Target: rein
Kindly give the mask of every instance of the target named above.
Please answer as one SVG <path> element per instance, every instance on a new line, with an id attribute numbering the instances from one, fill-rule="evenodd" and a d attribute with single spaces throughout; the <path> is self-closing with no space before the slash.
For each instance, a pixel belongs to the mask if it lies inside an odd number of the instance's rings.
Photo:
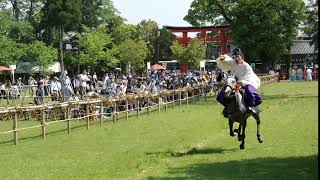
<path id="1" fill-rule="evenodd" d="M 231 90 L 236 90 L 232 87 L 233 86 L 227 85 L 226 84 L 225 89 L 228 87 L 230 87 Z"/>

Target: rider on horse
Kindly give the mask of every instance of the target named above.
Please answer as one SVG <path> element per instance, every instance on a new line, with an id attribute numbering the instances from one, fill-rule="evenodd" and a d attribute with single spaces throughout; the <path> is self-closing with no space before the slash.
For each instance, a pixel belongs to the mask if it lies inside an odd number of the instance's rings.
<path id="1" fill-rule="evenodd" d="M 235 76 L 237 80 L 237 82 L 244 90 L 245 97 L 245 101 L 250 110 L 254 112 L 256 111 L 256 107 L 262 102 L 262 98 L 256 91 L 260 86 L 260 80 L 256 74 L 254 72 L 251 67 L 248 63 L 244 61 L 244 56 L 242 52 L 239 48 L 237 48 L 233 51 L 232 55 L 234 56 L 233 60 L 230 56 L 226 55 L 221 55 L 217 60 L 217 64 L 219 68 L 223 71 L 227 71 L 230 70 Z M 228 117 L 228 113 L 229 113 L 226 107 L 227 105 L 224 99 L 224 89 L 222 89 L 219 93 L 217 97 L 217 101 L 221 103 L 225 108 L 224 107 L 223 113 L 224 117 Z"/>

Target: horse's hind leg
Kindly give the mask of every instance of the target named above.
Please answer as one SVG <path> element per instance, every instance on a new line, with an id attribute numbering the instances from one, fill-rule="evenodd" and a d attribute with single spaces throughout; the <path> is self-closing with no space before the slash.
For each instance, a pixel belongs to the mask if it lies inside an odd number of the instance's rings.
<path id="1" fill-rule="evenodd" d="M 259 143 L 262 143 L 263 141 L 263 139 L 260 134 L 260 119 L 259 112 L 255 113 L 253 115 L 254 119 L 255 118 L 257 125 L 257 138 Z"/>
<path id="2" fill-rule="evenodd" d="M 233 136 L 231 137 L 236 136 L 234 134 L 233 127 L 233 123 L 234 123 L 229 117 L 229 130 L 230 136 Z"/>

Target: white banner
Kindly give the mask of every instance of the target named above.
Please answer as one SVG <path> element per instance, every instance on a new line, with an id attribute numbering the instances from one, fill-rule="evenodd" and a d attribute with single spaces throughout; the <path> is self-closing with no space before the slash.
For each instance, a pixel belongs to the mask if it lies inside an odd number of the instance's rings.
<path id="1" fill-rule="evenodd" d="M 200 68 L 205 68 L 205 61 L 200 61 Z"/>
<path id="2" fill-rule="evenodd" d="M 9 67 L 11 70 L 15 70 L 16 69 L 16 65 L 9 65 Z"/>
<path id="3" fill-rule="evenodd" d="M 150 70 L 151 69 L 151 65 L 150 62 L 147 62 L 147 69 Z"/>

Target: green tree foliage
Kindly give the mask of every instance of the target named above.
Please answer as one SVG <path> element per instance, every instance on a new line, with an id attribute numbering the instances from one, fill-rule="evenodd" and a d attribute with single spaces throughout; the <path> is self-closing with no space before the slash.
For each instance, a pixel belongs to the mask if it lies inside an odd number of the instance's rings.
<path id="1" fill-rule="evenodd" d="M 184 65 L 187 64 L 188 64 L 188 59 L 186 54 L 187 50 L 187 48 L 184 48 L 181 43 L 177 42 L 179 41 L 174 41 L 170 47 L 170 48 L 172 52 L 174 57 L 177 58 L 180 63 Z"/>
<path id="2" fill-rule="evenodd" d="M 78 39 L 78 43 L 81 51 L 78 64 L 79 63 L 84 66 L 85 65 L 90 65 L 96 68 L 96 69 L 104 72 L 113 68 L 119 63 L 119 61 L 115 56 L 117 52 L 116 49 L 113 44 L 112 39 L 109 34 L 108 36 L 106 33 L 106 28 L 101 26 L 98 27 L 98 28 L 94 30 L 90 30 L 90 29 L 86 27 L 82 28 L 84 29 L 84 33 L 83 34 L 79 34 L 77 35 Z"/>
<path id="3" fill-rule="evenodd" d="M 6 35 L 9 38 L 13 39 L 17 42 L 29 43 L 33 41 L 35 39 L 34 35 L 35 36 L 33 27 L 29 22 L 25 21 L 11 21 L 8 25 L 8 27 Z"/>
<path id="4" fill-rule="evenodd" d="M 193 39 L 189 44 L 188 42 L 188 47 L 183 47 L 182 44 L 176 41 L 172 44 L 171 49 L 173 53 L 174 56 L 178 59 L 181 64 L 185 64 L 189 65 L 192 69 L 196 69 L 199 67 L 200 61 L 203 57 L 205 53 L 205 47 L 201 40 L 197 39 Z"/>
<path id="5" fill-rule="evenodd" d="M 8 11 L 6 10 L 0 12 L 0 36 L 2 35 L 3 37 L 10 38 L 20 43 L 29 43 L 35 38 L 33 26 L 28 22 L 26 21 L 16 21 L 12 20 Z"/>
<path id="6" fill-rule="evenodd" d="M 24 52 L 21 58 L 21 61 L 24 62 L 31 62 L 32 64 L 40 66 L 42 69 L 42 71 L 46 69 L 49 65 L 53 64 L 53 61 L 57 59 L 57 56 L 56 49 L 51 46 L 45 46 L 47 45 L 43 42 L 39 41 L 34 41 L 33 43 L 26 45 L 24 45 Z"/>
<path id="7" fill-rule="evenodd" d="M 45 3 L 44 7 L 42 9 L 43 16 L 42 17 L 42 24 L 45 26 L 44 30 L 49 36 L 50 34 L 51 28 L 55 28 L 57 30 L 58 34 L 59 50 L 58 57 L 61 65 L 61 69 L 62 73 L 64 73 L 63 50 L 63 42 L 64 32 L 66 32 L 77 29 L 80 23 L 81 19 L 81 13 L 80 8 L 81 4 L 81 0 L 47 0 Z"/>
<path id="8" fill-rule="evenodd" d="M 119 57 L 120 61 L 126 64 L 130 63 L 134 71 L 140 71 L 146 69 L 146 64 L 145 59 L 147 58 L 149 51 L 146 43 L 142 40 L 135 40 L 129 39 L 125 41 L 118 46 Z"/>
<path id="9" fill-rule="evenodd" d="M 138 34 L 136 26 L 131 24 L 122 24 L 119 26 L 117 26 L 113 33 L 111 35 L 114 40 L 114 42 L 117 46 L 118 45 L 130 39 L 137 39 L 137 34 Z"/>
<path id="10" fill-rule="evenodd" d="M 120 12 L 114 7 L 113 2 L 112 0 L 102 0 L 101 20 L 101 21 L 106 27 L 108 31 L 108 33 L 112 33 L 117 27 L 124 23 L 125 19 L 120 16 Z"/>
<path id="11" fill-rule="evenodd" d="M 3 10 L 4 9 L 10 10 L 10 15 L 12 18 L 12 19 L 17 21 L 21 20 L 25 20 L 31 23 L 32 24 L 40 19 L 37 16 L 41 9 L 43 5 L 43 0 L 1 0 L 0 2 L 0 6 Z"/>
<path id="12" fill-rule="evenodd" d="M 231 24 L 231 23 L 234 18 L 233 16 L 232 18 L 232 11 L 237 5 L 237 1 L 239 0 L 194 0 L 191 5 L 187 15 L 184 17 L 184 21 L 185 20 L 194 26 L 202 26 L 208 24 Z"/>
<path id="13" fill-rule="evenodd" d="M 160 33 L 157 22 L 153 21 L 149 19 L 150 20 L 142 20 L 137 26 L 138 35 L 139 39 L 142 39 L 147 43 L 149 51 L 150 51 L 149 55 L 150 56 L 146 58 L 153 63 L 157 63 L 158 59 L 158 46 L 157 42 L 158 38 L 160 35 Z"/>
<path id="14" fill-rule="evenodd" d="M 90 28 L 94 28 L 97 27 L 102 24 L 105 25 L 108 30 L 108 32 L 112 32 L 116 27 L 122 24 L 124 19 L 118 14 L 120 13 L 114 6 L 112 0 L 82 0 L 81 7 L 81 13 L 82 15 L 81 24 L 86 26 Z"/>
<path id="15" fill-rule="evenodd" d="M 194 25 L 202 25 L 206 23 L 217 24 L 225 23 L 231 26 L 233 40 L 239 47 L 243 49 L 247 59 L 254 60 L 260 60 L 267 63 L 272 64 L 278 61 L 282 55 L 287 53 L 292 44 L 292 40 L 297 36 L 297 28 L 303 17 L 304 3 L 300 0 L 285 0 L 281 1 L 275 0 L 267 0 L 263 1 L 257 0 L 230 0 L 226 1 L 218 0 L 195 0 L 192 4 L 187 16 L 184 19 Z"/>
<path id="16" fill-rule="evenodd" d="M 5 38 L 1 38 L 0 36 L 0 65 L 3 65 L 7 66 L 12 64 L 16 64 L 23 54 L 22 47 L 13 40 Z"/>
<path id="17" fill-rule="evenodd" d="M 10 12 L 9 14 L 8 10 L 1 10 L 0 13 L 0 35 L 1 37 L 6 36 L 7 32 L 7 30 L 9 29 L 9 25 L 13 22 L 12 21 L 10 17 Z"/>
<path id="18" fill-rule="evenodd" d="M 309 7 L 308 7 L 306 12 L 307 16 L 307 17 L 304 23 L 305 27 L 304 30 L 312 39 L 311 45 L 315 45 L 315 49 L 318 49 L 318 0 L 316 0 L 316 2 Z"/>
<path id="19" fill-rule="evenodd" d="M 172 43 L 176 37 L 176 36 L 164 27 L 160 30 L 160 36 L 158 37 L 156 41 L 157 47 L 159 51 L 159 60 L 169 60 L 173 59 L 173 54 L 170 48 L 170 47 L 172 44 Z"/>
<path id="20" fill-rule="evenodd" d="M 193 39 L 189 44 L 186 51 L 189 65 L 192 69 L 198 69 L 200 64 L 200 60 L 204 57 L 205 53 L 205 46 L 200 39 Z"/>
<path id="21" fill-rule="evenodd" d="M 81 13 L 82 15 L 81 24 L 87 26 L 85 27 L 94 28 L 101 24 L 101 15 L 102 0 L 82 0 L 81 3 Z"/>
<path id="22" fill-rule="evenodd" d="M 33 66 L 38 65 L 46 69 L 56 58 L 56 49 L 51 47 L 47 47 L 43 42 L 39 41 L 35 41 L 35 36 L 33 27 L 30 23 L 25 20 L 21 20 L 17 21 L 12 19 L 10 16 L 10 12 L 6 9 L 0 11 L 0 49 L 0 63 L 4 65 L 17 64 L 20 62 L 32 62 Z"/>

